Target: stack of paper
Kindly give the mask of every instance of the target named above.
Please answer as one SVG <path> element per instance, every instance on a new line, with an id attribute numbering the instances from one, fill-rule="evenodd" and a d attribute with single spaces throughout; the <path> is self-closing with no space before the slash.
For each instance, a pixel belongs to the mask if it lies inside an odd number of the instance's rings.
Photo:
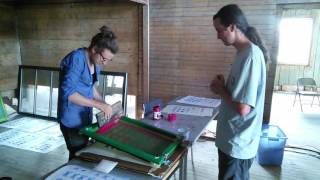
<path id="1" fill-rule="evenodd" d="M 211 107 L 218 107 L 220 105 L 221 101 L 220 99 L 216 99 L 200 97 L 192 96 L 186 96 L 178 100 L 177 101 L 177 102 L 187 104 L 202 106 Z"/>

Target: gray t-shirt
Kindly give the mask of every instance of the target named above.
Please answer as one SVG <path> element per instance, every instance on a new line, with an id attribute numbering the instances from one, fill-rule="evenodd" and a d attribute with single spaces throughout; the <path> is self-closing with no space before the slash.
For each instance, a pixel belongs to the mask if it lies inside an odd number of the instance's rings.
<path id="1" fill-rule="evenodd" d="M 223 152 L 235 158 L 242 159 L 248 159 L 252 158 L 256 155 L 259 143 L 263 115 L 265 94 L 266 78 L 266 73 L 264 57 L 262 51 L 256 45 L 252 44 L 249 47 L 237 53 L 226 83 L 227 90 L 231 95 L 233 101 L 249 105 L 251 106 L 251 111 L 246 116 L 242 117 L 239 114 L 234 108 L 229 106 L 226 102 L 222 101 L 220 108 L 220 112 L 218 116 L 216 139 L 216 146 Z"/>

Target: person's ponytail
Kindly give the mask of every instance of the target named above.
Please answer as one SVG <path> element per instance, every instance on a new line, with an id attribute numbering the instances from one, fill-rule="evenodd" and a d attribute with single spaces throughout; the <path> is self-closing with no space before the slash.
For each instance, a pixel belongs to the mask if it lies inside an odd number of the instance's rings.
<path id="1" fill-rule="evenodd" d="M 248 26 L 248 28 L 246 30 L 245 34 L 249 40 L 260 48 L 263 53 L 265 61 L 266 65 L 267 64 L 269 59 L 268 52 L 261 39 L 258 32 L 257 31 L 254 27 L 250 26 Z"/>

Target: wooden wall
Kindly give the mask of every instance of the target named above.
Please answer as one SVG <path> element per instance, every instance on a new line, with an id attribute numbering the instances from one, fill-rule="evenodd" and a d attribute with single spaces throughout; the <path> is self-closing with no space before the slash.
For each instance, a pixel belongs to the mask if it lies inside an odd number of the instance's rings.
<path id="1" fill-rule="evenodd" d="M 161 98 L 166 101 L 176 96 L 187 95 L 195 95 L 209 97 L 218 97 L 209 90 L 210 82 L 216 74 L 223 74 L 227 77 L 235 50 L 231 47 L 226 47 L 216 37 L 216 33 L 212 25 L 212 16 L 223 6 L 230 3 L 238 3 L 247 16 L 249 23 L 257 28 L 269 51 L 273 61 L 268 72 L 265 113 L 267 120 L 270 112 L 272 93 L 274 83 L 276 66 L 275 60 L 277 45 L 277 19 L 278 4 L 303 3 L 314 3 L 320 1 L 310 0 L 244 0 L 240 1 L 224 0 L 167 0 L 163 1 L 155 0 L 150 0 L 150 99 Z M 89 3 L 25 5 L 14 8 L 0 6 L 0 42 L 1 50 L 0 61 L 1 65 L 0 78 L 0 91 L 16 88 L 17 66 L 20 62 L 20 48 L 21 50 L 21 63 L 27 65 L 36 65 L 57 67 L 61 59 L 70 51 L 82 46 L 88 46 L 91 37 L 98 32 L 98 28 L 105 24 L 110 26 L 118 35 L 120 44 L 120 52 L 112 63 L 104 70 L 111 71 L 129 71 L 129 94 L 138 94 L 140 69 L 138 63 L 142 61 L 141 55 L 141 10 L 136 3 L 113 3 L 102 2 L 100 3 Z M 17 29 L 20 42 L 20 47 L 14 31 L 11 29 Z M 13 28 L 6 28 L 8 24 Z"/>
<path id="2" fill-rule="evenodd" d="M 269 51 L 272 60 L 268 70 L 264 120 L 268 121 L 270 117 L 271 104 L 276 70 L 276 61 L 278 45 L 278 36 L 277 27 L 279 19 L 279 6 L 290 4 L 301 5 L 312 4 L 320 2 L 319 0 L 243 0 L 239 1 L 227 0 L 172 0 L 164 1 L 150 0 L 150 93 L 151 99 L 158 98 L 168 100 L 175 96 L 192 95 L 210 97 L 218 97 L 211 92 L 208 86 L 215 75 L 220 74 L 228 75 L 234 54 L 234 48 L 224 46 L 222 42 L 216 38 L 217 35 L 212 25 L 212 17 L 222 6 L 232 3 L 237 3 L 246 14 L 249 24 L 257 28 Z"/>
<path id="3" fill-rule="evenodd" d="M 28 5 L 21 6 L 17 8 L 19 39 L 20 40 L 22 65 L 34 65 L 52 67 L 58 67 L 61 59 L 69 52 L 80 47 L 88 47 L 93 36 L 99 32 L 99 28 L 104 25 L 108 26 L 114 31 L 118 38 L 120 52 L 116 55 L 114 59 L 104 70 L 111 71 L 128 72 L 128 88 L 129 94 L 137 95 L 138 90 L 138 4 L 128 2 L 124 3 L 105 3 L 80 3 Z"/>
<path id="4" fill-rule="evenodd" d="M 9 7 L 4 5 L 0 5 L 0 94 L 3 96 L 14 96 L 13 88 L 14 90 L 17 85 L 18 66 L 21 62 L 20 61 L 20 49 L 16 31 L 16 20 L 15 11 L 13 7 Z"/>
<path id="5" fill-rule="evenodd" d="M 226 47 L 220 40 L 216 39 L 217 35 L 212 25 L 212 16 L 223 6 L 230 3 L 235 3 L 235 1 L 225 0 L 212 1 L 208 0 L 180 0 L 162 1 L 150 0 L 150 78 L 151 79 L 150 85 L 151 99 L 156 98 L 160 98 L 168 100 L 175 96 L 192 95 L 210 97 L 218 97 L 210 91 L 209 86 L 212 79 L 218 74 L 228 75 L 235 51 L 233 47 Z M 242 9 L 247 16 L 249 23 L 257 28 L 268 49 L 271 50 L 276 24 L 276 3 L 272 0 L 245 0 L 236 2 Z M 271 104 L 273 81 L 268 81 L 268 91 L 266 99 L 266 112 L 270 108 Z M 268 79 L 274 79 L 274 74 L 268 73 Z"/>

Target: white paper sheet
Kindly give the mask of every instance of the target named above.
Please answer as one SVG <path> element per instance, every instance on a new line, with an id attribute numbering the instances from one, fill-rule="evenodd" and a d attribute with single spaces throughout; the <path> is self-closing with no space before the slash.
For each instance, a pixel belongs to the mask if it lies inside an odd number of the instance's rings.
<path id="1" fill-rule="evenodd" d="M 162 111 L 162 112 L 167 113 L 183 114 L 185 115 L 202 116 L 212 116 L 213 110 L 212 108 L 204 108 L 192 106 L 188 106 L 172 105 L 167 105 Z"/>
<path id="2" fill-rule="evenodd" d="M 46 180 L 66 180 L 85 179 L 104 180 L 129 180 L 129 178 L 125 178 L 110 174 L 108 174 L 85 168 L 77 165 L 68 165 L 61 168 L 55 172 L 45 179 Z"/>
<path id="3" fill-rule="evenodd" d="M 39 133 L 43 133 L 48 135 L 56 137 L 58 136 L 62 136 L 62 133 L 60 129 L 60 125 L 58 124 L 53 126 L 52 126 L 48 128 L 44 129 L 40 131 L 39 132 Z"/>
<path id="4" fill-rule="evenodd" d="M 116 162 L 103 159 L 102 159 L 97 166 L 95 166 L 94 170 L 105 173 L 109 173 L 113 168 L 115 168 L 118 163 Z"/>
<path id="5" fill-rule="evenodd" d="M 13 129 L 5 131 L 1 133 L 0 134 L 0 144 L 2 145 L 8 141 L 9 141 L 14 138 L 19 138 L 23 136 L 26 136 L 28 133 Z"/>
<path id="6" fill-rule="evenodd" d="M 48 121 L 46 120 L 29 117 L 21 117 L 21 118 L 13 120 L 3 123 L 0 124 L 0 126 L 8 128 L 20 129 L 20 130 L 28 132 L 36 132 L 58 124 L 56 122 Z"/>
<path id="7" fill-rule="evenodd" d="M 12 129 L 7 131 L 0 133 L 0 144 L 3 145 L 21 149 L 33 151 L 41 153 L 47 153 L 51 151 L 64 144 L 64 140 L 62 136 L 57 136 L 55 137 L 50 135 L 50 136 L 40 132 L 36 133 L 34 133 L 24 132 L 17 129 Z"/>
<path id="8" fill-rule="evenodd" d="M 220 99 L 216 99 L 200 97 L 192 96 L 186 96 L 178 100 L 177 101 L 177 102 L 187 104 L 203 106 L 210 107 L 218 107 L 220 105 L 221 101 Z"/>
<path id="9" fill-rule="evenodd" d="M 13 108 L 6 104 L 4 104 L 5 106 L 6 111 L 8 116 L 15 114 L 16 112 Z"/>

